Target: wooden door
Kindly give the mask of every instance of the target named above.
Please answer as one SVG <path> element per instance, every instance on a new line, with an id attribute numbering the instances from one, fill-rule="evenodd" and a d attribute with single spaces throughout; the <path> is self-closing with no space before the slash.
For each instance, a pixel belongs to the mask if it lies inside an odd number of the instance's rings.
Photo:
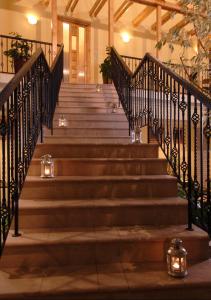
<path id="1" fill-rule="evenodd" d="M 69 60 L 70 64 L 69 77 L 69 81 L 72 83 L 77 83 L 78 81 L 79 69 L 78 71 L 79 52 L 79 26 L 75 24 L 70 24 L 69 33 L 69 56 L 70 54 Z"/>

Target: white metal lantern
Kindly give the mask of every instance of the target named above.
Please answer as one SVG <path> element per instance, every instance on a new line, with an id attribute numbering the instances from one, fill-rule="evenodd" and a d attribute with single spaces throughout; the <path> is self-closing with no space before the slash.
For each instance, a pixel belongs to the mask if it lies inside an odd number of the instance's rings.
<path id="1" fill-rule="evenodd" d="M 44 178 L 50 178 L 54 177 L 54 162 L 51 155 L 47 154 L 41 157 L 41 177 Z"/>
<path id="2" fill-rule="evenodd" d="M 101 91 L 101 88 L 99 84 L 97 84 L 96 87 L 96 91 L 99 92 Z"/>
<path id="3" fill-rule="evenodd" d="M 176 238 L 171 241 L 171 247 L 168 249 L 167 254 L 167 258 L 168 274 L 174 277 L 184 277 L 188 274 L 187 269 L 187 253 L 186 249 L 182 246 L 182 240 L 177 238 Z"/>
<path id="4" fill-rule="evenodd" d="M 131 139 L 132 143 L 142 143 L 142 132 L 140 126 L 136 126 L 134 130 L 131 131 Z"/>
<path id="5" fill-rule="evenodd" d="M 59 127 L 67 127 L 68 123 L 66 119 L 62 114 L 61 117 L 59 119 Z"/>
<path id="6" fill-rule="evenodd" d="M 116 113 L 118 108 L 117 104 L 116 103 L 112 103 L 112 108 L 111 112 L 114 113 Z"/>

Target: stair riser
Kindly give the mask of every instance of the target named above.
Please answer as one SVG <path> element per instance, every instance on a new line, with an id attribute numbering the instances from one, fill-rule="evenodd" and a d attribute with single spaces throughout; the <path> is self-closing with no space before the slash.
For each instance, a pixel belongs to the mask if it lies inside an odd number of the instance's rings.
<path id="1" fill-rule="evenodd" d="M 64 113 L 64 110 L 67 113 L 93 113 L 102 114 L 100 113 L 107 114 L 111 114 L 111 109 L 110 107 L 106 108 L 103 108 L 99 106 L 95 107 L 92 107 L 88 106 L 86 107 L 58 107 L 56 108 L 56 112 L 62 114 L 60 113 Z M 113 113 L 115 114 L 113 115 L 124 114 L 123 110 L 121 109 L 119 109 L 117 113 Z"/>
<path id="2" fill-rule="evenodd" d="M 82 157 L 91 158 L 146 158 L 154 158 L 158 157 L 158 145 L 148 145 L 144 144 L 140 145 L 98 145 L 62 145 L 57 144 L 52 147 L 52 145 L 44 144 L 40 144 L 36 146 L 34 157 L 39 158 L 45 154 L 50 153 L 53 157 L 66 158 L 78 158 Z"/>
<path id="3" fill-rule="evenodd" d="M 99 137 L 125 137 L 129 136 L 129 133 L 127 129 L 105 129 L 107 128 L 102 129 L 78 128 L 55 128 L 53 129 L 53 133 L 54 135 L 65 136 L 73 136 L 78 137 L 76 136 Z M 47 129 L 44 130 L 44 135 L 51 135 L 51 130 Z"/>
<path id="4" fill-rule="evenodd" d="M 95 129 L 97 128 L 102 129 L 106 128 L 114 129 L 112 128 L 119 129 L 127 129 L 127 134 L 128 132 L 128 123 L 127 121 L 123 122 L 117 122 L 107 121 L 109 122 L 103 121 L 83 121 L 79 120 L 77 121 L 73 121 L 69 120 L 68 123 L 68 127 L 71 128 L 90 128 Z M 55 119 L 53 123 L 53 127 L 55 128 L 59 128 L 59 120 L 57 119 Z"/>
<path id="5" fill-rule="evenodd" d="M 92 113 L 88 114 L 78 113 L 67 113 L 66 109 L 64 114 L 64 110 L 62 113 L 56 111 L 54 115 L 54 120 L 58 120 L 60 118 L 61 114 L 68 120 L 79 120 L 84 121 L 82 120 L 91 121 L 114 121 L 112 122 L 118 121 L 122 121 L 127 122 L 126 116 L 123 114 L 114 113 L 104 114 Z"/>
<path id="6" fill-rule="evenodd" d="M 85 144 L 89 143 L 98 144 L 129 144 L 130 142 L 129 138 L 125 138 L 121 137 L 120 138 L 112 137 L 91 137 L 81 136 L 75 137 L 77 136 L 71 137 L 51 137 L 49 136 L 45 138 L 45 143 L 53 144 L 57 143 L 61 143 L 78 144 Z"/>
<path id="7" fill-rule="evenodd" d="M 67 103 L 70 102 L 70 103 L 74 102 L 81 103 L 106 103 L 106 104 L 110 103 L 114 103 L 119 104 L 119 100 L 118 97 L 116 97 L 108 95 L 95 95 L 93 98 L 92 96 L 88 97 L 86 93 L 85 94 L 84 96 L 79 96 L 76 94 L 69 96 L 69 95 L 64 93 L 59 95 L 59 102 L 57 103 L 63 102 Z"/>
<path id="8" fill-rule="evenodd" d="M 44 179 L 38 182 L 34 182 L 26 181 L 22 194 L 22 199 L 85 199 L 110 198 L 125 198 L 132 197 L 130 198 L 149 197 L 171 197 L 177 196 L 177 183 L 175 178 L 165 180 L 134 180 L 106 181 L 102 180 L 98 181 L 52 181 L 48 179 Z"/>
<path id="9" fill-rule="evenodd" d="M 166 253 L 170 243 L 170 239 L 164 239 L 159 241 L 153 240 L 139 240 L 123 241 L 114 239 L 113 241 L 91 242 L 83 243 L 77 242 L 69 244 L 63 244 L 63 240 L 55 244 L 45 245 L 41 245 L 9 247 L 5 250 L 3 259 L 1 261 L 1 267 L 41 267 L 50 266 L 73 265 L 89 265 L 97 263 L 101 264 L 105 263 L 132 262 L 166 262 Z M 183 239 L 184 245 L 188 252 L 188 257 L 189 261 L 199 261 L 207 258 L 207 239 L 202 240 L 192 239 Z"/>
<path id="10" fill-rule="evenodd" d="M 114 207 L 98 207 L 94 206 L 89 208 L 85 207 L 68 207 L 56 209 L 49 208 L 45 209 L 40 208 L 39 210 L 25 209 L 20 211 L 20 227 L 23 231 L 24 229 L 47 228 L 67 228 L 71 229 L 80 227 L 87 228 L 99 226 L 124 226 L 147 225 L 159 226 L 160 225 L 180 225 L 187 223 L 187 218 L 186 203 L 179 205 L 162 205 L 153 207 L 151 206 L 132 207 L 128 206 L 120 207 L 122 206 Z M 175 211 L 177 212 L 175 216 Z"/>
<path id="11" fill-rule="evenodd" d="M 150 161 L 148 162 L 144 161 L 138 162 L 140 161 L 123 162 L 125 161 L 106 161 L 102 162 L 98 161 L 76 161 L 56 160 L 55 158 L 54 163 L 55 176 L 73 176 L 71 175 L 78 176 L 86 176 L 117 175 L 166 175 L 167 164 L 165 160 Z M 28 175 L 33 176 L 40 176 L 40 161 L 32 161 L 28 174 Z"/>
<path id="12" fill-rule="evenodd" d="M 61 97 L 75 98 L 79 100 L 88 99 L 86 100 L 91 101 L 94 99 L 108 99 L 113 100 L 114 98 L 117 102 L 118 100 L 118 96 L 116 92 L 114 91 L 107 91 L 102 93 L 97 93 L 94 91 L 75 92 L 73 92 L 75 91 L 62 90 L 61 92 L 60 90 L 59 98 Z"/>

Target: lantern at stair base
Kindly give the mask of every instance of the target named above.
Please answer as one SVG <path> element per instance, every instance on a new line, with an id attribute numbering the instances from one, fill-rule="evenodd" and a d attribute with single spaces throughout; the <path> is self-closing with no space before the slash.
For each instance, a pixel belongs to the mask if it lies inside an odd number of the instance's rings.
<path id="1" fill-rule="evenodd" d="M 54 162 L 51 155 L 47 154 L 41 157 L 41 178 L 53 178 L 54 176 Z"/>

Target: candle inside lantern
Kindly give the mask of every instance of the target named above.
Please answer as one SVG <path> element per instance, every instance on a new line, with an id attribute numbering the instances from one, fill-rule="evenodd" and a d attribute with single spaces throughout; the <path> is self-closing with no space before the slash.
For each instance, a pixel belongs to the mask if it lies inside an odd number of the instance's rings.
<path id="1" fill-rule="evenodd" d="M 42 156 L 41 161 L 41 178 L 50 178 L 54 177 L 54 163 L 51 155 L 47 154 L 47 155 Z"/>
<path id="2" fill-rule="evenodd" d="M 174 277 L 185 277 L 187 274 L 187 266 L 186 259 L 187 253 L 186 249 L 182 246 L 182 240 L 178 239 L 173 239 L 171 243 L 172 243 L 172 246 L 168 249 L 167 254 L 167 258 L 168 274 Z"/>
<path id="3" fill-rule="evenodd" d="M 63 114 L 59 119 L 59 127 L 67 127 L 67 122 L 66 118 L 64 118 Z"/>

